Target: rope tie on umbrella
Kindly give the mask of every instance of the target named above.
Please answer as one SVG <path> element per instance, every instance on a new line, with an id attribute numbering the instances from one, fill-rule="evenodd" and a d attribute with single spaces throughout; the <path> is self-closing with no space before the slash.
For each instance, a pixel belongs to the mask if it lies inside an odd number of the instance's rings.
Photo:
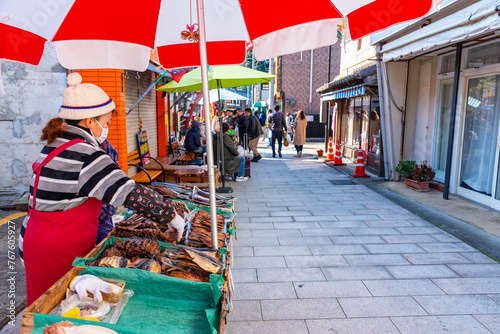
<path id="1" fill-rule="evenodd" d="M 181 31 L 181 39 L 186 40 L 188 40 L 197 43 L 199 42 L 199 35 L 198 24 L 196 23 L 192 24 L 192 5 L 191 0 L 190 1 L 190 22 L 187 26 L 186 24 L 186 30 Z"/>

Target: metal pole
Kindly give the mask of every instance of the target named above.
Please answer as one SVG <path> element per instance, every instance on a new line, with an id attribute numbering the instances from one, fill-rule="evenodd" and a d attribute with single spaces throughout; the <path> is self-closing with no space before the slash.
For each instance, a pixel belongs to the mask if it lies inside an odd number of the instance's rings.
<path id="1" fill-rule="evenodd" d="M 331 120 L 330 109 L 330 102 L 326 102 L 328 103 L 327 112 L 327 122 L 325 126 L 325 152 L 328 152 L 328 143 L 330 135 L 330 128 L 331 128 L 330 124 Z M 329 49 L 328 69 L 327 80 L 327 84 L 329 84 L 331 79 L 331 63 L 332 51 L 332 47 L 330 44 Z M 335 142 L 335 139 L 332 140 Z"/>
<path id="2" fill-rule="evenodd" d="M 173 153 L 171 145 L 172 142 L 171 137 L 171 129 L 172 123 L 170 107 L 171 107 L 170 94 L 171 93 L 167 93 L 166 95 L 167 101 L 167 109 L 168 117 L 167 115 L 168 120 L 167 124 L 168 124 L 167 128 L 168 128 L 167 132 L 168 138 L 168 147 L 167 156 L 173 155 Z"/>
<path id="3" fill-rule="evenodd" d="M 197 11 L 199 30 L 199 39 L 200 59 L 203 99 L 205 121 L 209 121 L 211 118 L 209 106 L 209 85 L 208 74 L 207 51 L 205 28 L 204 5 L 203 0 L 197 0 Z M 213 148 L 211 127 L 210 123 L 205 127 L 206 133 L 206 139 L 207 163 L 209 187 L 210 210 L 211 222 L 212 244 L 212 249 L 218 249 L 217 213 L 216 200 L 214 164 Z"/>
<path id="4" fill-rule="evenodd" d="M 449 134 L 446 160 L 443 199 L 449 199 L 449 194 L 450 180 L 452 159 L 455 124 L 458 94 L 458 86 L 460 77 L 460 73 L 462 53 L 462 49 L 463 42 L 457 43 L 454 78 L 451 109 Z"/>
<path id="5" fill-rule="evenodd" d="M 273 77 L 274 78 L 270 81 L 269 90 L 269 109 L 272 110 L 273 110 L 274 106 L 274 90 L 275 78 Z M 269 61 L 269 73 L 274 75 L 274 58 L 271 58 Z"/>
<path id="6" fill-rule="evenodd" d="M 251 85 L 252 89 L 251 102 L 251 106 L 249 107 L 253 107 L 253 104 L 257 102 L 254 101 L 255 99 L 254 95 L 255 85 Z M 255 58 L 254 51 L 253 49 L 251 50 L 252 54 L 252 67 L 250 68 L 254 69 L 255 67 Z"/>
<path id="7" fill-rule="evenodd" d="M 382 142 L 382 148 L 384 167 L 384 172 L 386 181 L 391 179 L 389 168 L 389 154 L 393 153 L 389 151 L 388 135 L 386 132 L 387 127 L 386 124 L 386 114 L 384 96 L 384 87 L 382 71 L 382 64 L 381 57 L 382 57 L 380 44 L 378 44 L 376 48 L 376 62 L 377 72 L 378 90 L 379 98 L 380 118 Z"/>
<path id="8" fill-rule="evenodd" d="M 223 133 L 222 124 L 222 116 L 219 116 L 219 147 L 220 151 L 219 158 L 219 166 L 220 164 L 219 170 L 221 171 L 222 179 L 222 187 L 217 188 L 216 192 L 221 193 L 232 193 L 233 189 L 230 187 L 226 187 L 225 184 L 225 179 L 224 174 L 225 176 L 224 155 Z M 219 102 L 219 106 L 221 106 L 222 100 L 221 102 L 220 87 L 220 80 L 217 80 L 218 98 Z M 220 113 L 220 109 L 219 107 L 219 111 Z"/>

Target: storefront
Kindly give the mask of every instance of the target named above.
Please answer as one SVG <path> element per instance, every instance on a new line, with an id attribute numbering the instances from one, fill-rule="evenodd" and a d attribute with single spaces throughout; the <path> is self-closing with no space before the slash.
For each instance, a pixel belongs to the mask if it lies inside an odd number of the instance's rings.
<path id="1" fill-rule="evenodd" d="M 362 150 L 367 170 L 377 175 L 383 175 L 381 135 L 380 112 L 377 87 L 375 66 L 369 66 L 358 70 L 355 74 L 342 77 L 336 77 L 333 82 L 316 90 L 322 94 L 322 102 L 329 101 L 330 107 L 334 109 L 331 126 L 334 130 L 333 138 L 340 141 L 343 156 L 356 163 L 359 147 Z"/>
<path id="2" fill-rule="evenodd" d="M 500 19 L 495 1 L 483 0 L 464 8 L 452 3 L 446 9 L 449 13 L 433 14 L 445 16 L 440 20 L 430 17 L 426 21 L 433 22 L 395 38 L 387 37 L 378 41 L 384 43 L 381 48 L 383 54 L 385 79 L 384 88 L 388 91 L 404 81 L 403 76 L 418 79 L 408 81 L 405 105 L 406 118 L 402 128 L 404 143 L 398 142 L 397 135 L 392 138 L 392 147 L 403 147 L 402 160 L 427 160 L 436 171 L 436 181 L 448 184 L 451 192 L 496 209 L 500 208 Z M 385 106 L 386 113 L 392 117 L 394 126 L 399 121 L 401 113 L 389 101 Z M 393 70 L 399 64 L 407 64 L 407 72 Z M 456 93 L 456 106 L 452 103 Z"/>
<path id="3" fill-rule="evenodd" d="M 456 143 L 459 149 L 456 157 L 457 173 L 456 188 L 458 194 L 500 210 L 500 141 L 500 38 L 491 42 L 464 49 L 460 82 L 462 93 L 459 97 L 460 101 L 457 110 L 458 134 Z M 443 162 L 446 151 L 444 147 L 448 145 L 450 116 L 453 79 L 446 77 L 450 62 L 454 63 L 454 53 L 449 56 L 442 56 L 440 60 L 443 77 L 439 81 L 439 88 L 436 130 L 436 145 L 433 160 L 440 179 L 444 177 L 443 170 L 444 166 Z"/>

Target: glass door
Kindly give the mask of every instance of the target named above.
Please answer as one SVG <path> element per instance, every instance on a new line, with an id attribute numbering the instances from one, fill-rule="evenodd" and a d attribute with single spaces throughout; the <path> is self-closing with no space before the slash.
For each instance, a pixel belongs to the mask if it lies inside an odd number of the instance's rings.
<path id="1" fill-rule="evenodd" d="M 447 79 L 440 82 L 439 101 L 436 126 L 434 153 L 432 166 L 435 168 L 436 174 L 435 180 L 444 182 L 449 133 L 451 118 L 451 106 L 453 86 L 453 79 Z"/>
<path id="2" fill-rule="evenodd" d="M 459 186 L 465 191 L 464 195 L 487 205 L 493 206 L 500 198 L 498 191 L 498 137 L 500 121 L 500 75 L 493 75 L 470 79 L 467 88 L 467 100 L 463 102 L 466 106 L 461 165 L 460 181 Z"/>

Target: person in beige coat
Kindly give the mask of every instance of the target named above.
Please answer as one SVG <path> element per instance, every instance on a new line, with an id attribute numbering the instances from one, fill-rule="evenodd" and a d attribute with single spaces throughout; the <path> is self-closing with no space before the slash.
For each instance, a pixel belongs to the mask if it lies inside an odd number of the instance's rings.
<path id="1" fill-rule="evenodd" d="M 294 135 L 293 139 L 293 143 L 295 146 L 296 151 L 297 149 L 297 155 L 300 159 L 302 152 L 303 146 L 306 140 L 306 133 L 307 123 L 308 123 L 303 110 L 299 110 L 295 121 L 293 124 Z"/>

